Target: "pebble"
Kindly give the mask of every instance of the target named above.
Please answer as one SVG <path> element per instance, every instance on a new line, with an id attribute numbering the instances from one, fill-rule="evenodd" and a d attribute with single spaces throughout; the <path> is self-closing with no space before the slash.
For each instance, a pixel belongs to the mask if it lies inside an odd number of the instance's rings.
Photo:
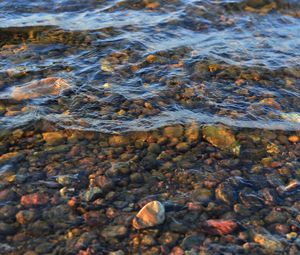
<path id="1" fill-rule="evenodd" d="M 181 241 L 180 247 L 184 250 L 191 250 L 197 248 L 201 246 L 204 240 L 204 237 L 200 235 L 190 235 L 186 237 Z"/>
<path id="2" fill-rule="evenodd" d="M 112 190 L 114 186 L 114 182 L 113 179 L 110 178 L 103 175 L 98 175 L 100 176 L 96 176 L 94 180 L 94 183 L 98 186 L 104 191 L 106 192 L 111 190 L 111 188 Z"/>
<path id="3" fill-rule="evenodd" d="M 0 220 L 12 220 L 17 212 L 18 211 L 17 207 L 13 206 L 8 204 L 9 205 L 5 205 L 1 207 L 0 208 Z"/>
<path id="4" fill-rule="evenodd" d="M 176 126 L 165 127 L 163 132 L 165 137 L 172 138 L 178 138 L 182 137 L 184 130 L 182 126 L 180 125 Z"/>
<path id="5" fill-rule="evenodd" d="M 200 135 L 200 128 L 198 123 L 194 122 L 192 123 L 188 126 L 187 127 L 185 131 L 185 136 L 189 144 L 190 143 L 194 143 L 199 141 Z"/>
<path id="6" fill-rule="evenodd" d="M 142 229 L 159 225 L 163 223 L 165 219 L 165 209 L 163 205 L 158 201 L 152 201 L 148 203 L 137 213 L 137 214 L 133 220 L 132 224 L 135 229 Z"/>
<path id="7" fill-rule="evenodd" d="M 148 150 L 148 152 L 155 154 L 159 154 L 161 152 L 161 148 L 159 144 L 155 143 L 150 143 L 147 150 Z"/>
<path id="8" fill-rule="evenodd" d="M 17 195 L 13 190 L 9 189 L 5 189 L 1 191 L 0 192 L 0 202 L 6 202 L 15 200 L 17 197 Z"/>
<path id="9" fill-rule="evenodd" d="M 54 96 L 58 95 L 63 91 L 70 88 L 70 84 L 65 80 L 61 78 L 53 77 L 49 77 L 47 78 L 33 81 L 25 84 L 21 86 L 14 87 L 11 95 L 13 99 L 18 100 L 22 100 L 33 99 L 46 96 Z"/>
<path id="10" fill-rule="evenodd" d="M 21 204 L 28 207 L 33 206 L 44 205 L 48 203 L 49 199 L 47 195 L 40 193 L 32 193 L 34 194 L 23 195 L 21 198 Z"/>
<path id="11" fill-rule="evenodd" d="M 105 228 L 101 231 L 101 234 L 105 239 L 116 238 L 124 237 L 127 233 L 128 229 L 125 226 L 119 225 L 115 226 L 109 226 Z"/>
<path id="12" fill-rule="evenodd" d="M 1 165 L 9 162 L 14 163 L 21 160 L 24 156 L 23 153 L 19 152 L 10 152 L 8 153 L 2 154 L 0 157 L 0 163 Z"/>
<path id="13" fill-rule="evenodd" d="M 234 187 L 227 183 L 223 183 L 219 184 L 215 191 L 216 198 L 229 205 L 233 205 L 237 200 L 237 193 Z"/>
<path id="14" fill-rule="evenodd" d="M 13 224 L 3 223 L 5 222 L 0 222 L 0 235 L 4 236 L 11 235 L 15 234 L 16 230 L 17 230 L 15 226 Z"/>
<path id="15" fill-rule="evenodd" d="M 180 237 L 181 236 L 177 233 L 170 232 L 168 231 L 169 232 L 164 232 L 159 238 L 159 242 L 163 245 L 170 246 L 168 247 L 173 247 L 177 242 Z"/>
<path id="16" fill-rule="evenodd" d="M 146 235 L 142 238 L 141 243 L 143 245 L 148 246 L 152 246 L 156 244 L 156 242 L 153 236 L 151 235 Z"/>
<path id="17" fill-rule="evenodd" d="M 295 135 L 291 135 L 293 136 L 289 136 L 288 139 L 290 142 L 295 143 L 299 142 L 299 137 Z"/>
<path id="18" fill-rule="evenodd" d="M 47 144 L 48 145 L 59 145 L 65 142 L 65 138 L 63 134 L 60 132 L 46 132 L 42 134 L 44 140 Z"/>
<path id="19" fill-rule="evenodd" d="M 176 149 L 180 152 L 187 152 L 189 149 L 190 148 L 188 143 L 186 142 L 180 142 L 182 143 L 178 143 L 176 146 Z"/>
<path id="20" fill-rule="evenodd" d="M 285 212 L 274 210 L 272 210 L 264 219 L 266 223 L 270 224 L 273 223 L 285 223 L 289 217 L 289 215 Z"/>
<path id="21" fill-rule="evenodd" d="M 234 155 L 239 156 L 240 152 L 240 146 L 237 141 L 234 135 L 231 131 L 226 128 L 222 126 L 214 126 L 206 125 L 202 127 L 203 138 L 206 140 L 214 146 L 222 150 L 229 151 L 234 154 Z"/>
<path id="22" fill-rule="evenodd" d="M 17 222 L 23 225 L 32 222 L 37 219 L 37 214 L 35 210 L 29 209 L 31 210 L 23 210 L 19 211 L 16 215 L 16 218 Z"/>
<path id="23" fill-rule="evenodd" d="M 226 235 L 231 233 L 235 230 L 236 230 L 238 226 L 237 223 L 231 220 L 207 220 L 202 226 L 203 230 L 207 233 L 215 235 Z"/>
<path id="24" fill-rule="evenodd" d="M 80 195 L 83 200 L 87 202 L 91 202 L 95 200 L 103 195 L 103 190 L 98 187 L 91 187 L 87 190 L 83 191 L 82 192 Z"/>
<path id="25" fill-rule="evenodd" d="M 272 252 L 278 252 L 283 250 L 283 246 L 281 242 L 274 237 L 270 236 L 271 235 L 261 234 L 255 234 L 253 238 L 254 242 L 258 243 L 259 244 L 264 248 Z"/>

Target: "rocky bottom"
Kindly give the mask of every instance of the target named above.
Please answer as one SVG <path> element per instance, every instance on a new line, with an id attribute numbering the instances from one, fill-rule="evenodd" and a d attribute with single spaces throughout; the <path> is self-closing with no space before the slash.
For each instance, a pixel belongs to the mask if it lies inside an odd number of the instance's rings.
<path id="1" fill-rule="evenodd" d="M 60 130 L 48 124 L 42 123 L 34 127 L 0 132 L 0 254 L 78 254 L 82 255 L 93 254 L 177 254 L 300 254 L 300 248 L 300 156 L 299 132 L 273 131 L 257 129 L 231 129 L 221 125 L 216 126 L 192 124 L 170 126 L 148 132 L 135 132 L 119 135 L 110 135 L 101 133 Z"/>

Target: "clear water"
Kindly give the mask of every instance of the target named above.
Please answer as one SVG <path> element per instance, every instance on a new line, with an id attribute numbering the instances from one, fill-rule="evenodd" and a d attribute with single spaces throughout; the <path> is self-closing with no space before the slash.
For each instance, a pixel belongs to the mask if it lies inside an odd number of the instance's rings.
<path id="1" fill-rule="evenodd" d="M 34 123 L 38 120 L 45 120 L 66 128 L 107 132 L 122 131 L 147 130 L 174 123 L 184 123 L 193 119 L 201 123 L 222 123 L 233 126 L 271 129 L 300 130 L 300 2 L 295 0 L 258 1 L 220 0 L 192 1 L 167 0 L 155 1 L 152 5 L 147 1 L 128 0 L 122 1 L 87 0 L 83 2 L 70 0 L 34 1 L 19 1 L 5 0 L 0 2 L 0 104 L 12 112 L 3 112 L 0 118 L 0 123 L 5 129 Z M 47 77 L 61 77 L 70 84 L 71 89 L 57 95 L 42 94 L 38 97 L 15 101 L 11 92 L 16 88 Z M 149 55 L 155 55 L 155 61 L 146 61 Z"/>

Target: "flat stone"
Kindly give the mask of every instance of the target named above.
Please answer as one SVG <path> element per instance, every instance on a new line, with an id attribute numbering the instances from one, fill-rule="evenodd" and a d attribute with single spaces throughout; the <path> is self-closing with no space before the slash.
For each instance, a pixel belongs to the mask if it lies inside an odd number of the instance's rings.
<path id="1" fill-rule="evenodd" d="M 203 138 L 206 140 L 214 146 L 222 150 L 230 152 L 237 156 L 239 156 L 240 152 L 240 146 L 237 141 L 233 133 L 228 129 L 222 126 L 216 126 L 206 125 L 202 128 Z"/>
<path id="2" fill-rule="evenodd" d="M 224 235 L 232 233 L 237 227 L 237 223 L 231 220 L 208 220 L 202 224 L 202 228 L 206 233 L 216 235 Z"/>
<path id="3" fill-rule="evenodd" d="M 164 222 L 165 218 L 165 209 L 163 205 L 158 201 L 152 201 L 148 203 L 138 212 L 138 213 L 133 220 L 132 224 L 135 229 L 142 229 L 150 227 L 156 226 Z"/>
<path id="4" fill-rule="evenodd" d="M 58 95 L 63 91 L 70 88 L 71 86 L 64 79 L 55 77 L 48 77 L 48 78 L 37 80 L 27 83 L 22 86 L 20 86 L 14 87 L 11 95 L 13 99 L 18 100 L 25 100 L 38 98 L 46 96 L 54 96 Z"/>

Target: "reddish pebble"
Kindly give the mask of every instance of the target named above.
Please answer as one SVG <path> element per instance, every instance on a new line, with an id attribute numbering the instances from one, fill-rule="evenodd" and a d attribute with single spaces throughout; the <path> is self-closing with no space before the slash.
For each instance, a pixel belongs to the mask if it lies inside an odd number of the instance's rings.
<path id="1" fill-rule="evenodd" d="M 21 198 L 21 203 L 24 207 L 25 206 L 43 205 L 47 203 L 49 199 L 48 198 L 45 194 L 37 193 L 32 193 L 34 194 L 24 195 Z"/>
<path id="2" fill-rule="evenodd" d="M 277 161 L 273 162 L 269 165 L 273 168 L 276 168 L 282 165 L 281 164 L 280 162 L 275 162 Z"/>
<path id="3" fill-rule="evenodd" d="M 204 231 L 210 234 L 221 235 L 225 235 L 230 233 L 234 231 L 237 227 L 237 223 L 231 220 L 208 220 L 203 226 Z"/>

